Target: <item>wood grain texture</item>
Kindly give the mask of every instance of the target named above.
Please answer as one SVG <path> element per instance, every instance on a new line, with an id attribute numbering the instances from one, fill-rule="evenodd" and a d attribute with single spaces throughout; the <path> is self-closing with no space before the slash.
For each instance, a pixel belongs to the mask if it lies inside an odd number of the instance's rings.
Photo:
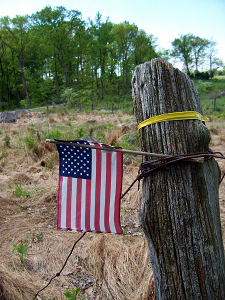
<path id="1" fill-rule="evenodd" d="M 139 215 L 139 219 L 148 241 L 154 274 L 157 299 L 225 299 L 225 261 L 220 218 L 218 189 L 219 185 L 220 171 L 217 163 L 213 158 L 202 164 L 193 162 L 184 162 L 166 167 L 152 174 L 143 180 L 143 195 Z M 196 86 L 189 77 L 171 65 L 160 59 L 154 59 L 136 67 L 132 80 L 132 90 L 135 115 L 138 123 L 160 114 L 193 110 L 202 114 L 201 104 Z M 204 123 L 198 120 L 184 120 L 180 121 L 169 121 L 153 124 L 139 130 L 142 151 L 172 155 L 209 151 L 210 134 Z"/>

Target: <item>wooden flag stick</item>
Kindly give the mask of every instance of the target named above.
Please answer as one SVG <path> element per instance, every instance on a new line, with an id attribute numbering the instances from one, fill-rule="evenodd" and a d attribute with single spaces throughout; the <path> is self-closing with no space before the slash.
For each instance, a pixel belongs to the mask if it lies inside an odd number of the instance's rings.
<path id="1" fill-rule="evenodd" d="M 46 143 L 47 142 L 58 144 L 74 146 L 88 148 L 97 149 L 101 150 L 110 151 L 119 152 L 127 154 L 138 155 L 154 157 L 161 158 L 170 157 L 167 155 L 163 154 L 159 154 L 146 152 L 129 150 L 123 149 L 119 149 L 109 146 L 104 145 L 100 147 L 100 146 L 89 145 L 81 144 L 65 141 L 56 140 L 46 139 Z"/>

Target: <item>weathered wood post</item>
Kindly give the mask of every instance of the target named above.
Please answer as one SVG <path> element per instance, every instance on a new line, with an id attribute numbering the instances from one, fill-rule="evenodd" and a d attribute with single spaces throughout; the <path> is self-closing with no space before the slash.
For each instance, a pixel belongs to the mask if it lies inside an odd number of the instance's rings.
<path id="1" fill-rule="evenodd" d="M 143 193 L 139 216 L 140 223 L 144 231 L 148 241 L 155 282 L 156 295 L 157 299 L 225 299 L 225 260 L 220 218 L 218 189 L 219 185 L 220 171 L 217 163 L 213 158 L 203 163 L 193 162 L 182 162 L 162 168 L 143 179 Z M 154 59 L 136 67 L 132 80 L 132 89 L 135 115 L 138 123 L 152 117 L 167 113 L 186 111 L 196 111 L 202 114 L 201 105 L 196 87 L 189 77 L 171 65 L 160 59 Z M 209 148 L 210 134 L 203 122 L 196 120 L 180 120 L 178 121 L 167 121 L 149 125 L 140 129 L 139 133 L 143 151 L 174 155 L 201 152 L 207 152 Z"/>

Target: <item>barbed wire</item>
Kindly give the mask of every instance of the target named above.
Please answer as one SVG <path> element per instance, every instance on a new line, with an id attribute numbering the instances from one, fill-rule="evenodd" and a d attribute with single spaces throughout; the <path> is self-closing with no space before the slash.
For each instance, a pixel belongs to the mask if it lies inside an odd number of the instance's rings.
<path id="1" fill-rule="evenodd" d="M 205 160 L 203 162 L 212 158 L 214 158 L 225 159 L 225 157 L 222 153 L 218 152 L 215 152 L 209 151 L 207 152 L 203 152 L 187 154 L 182 155 L 170 156 L 163 158 L 155 160 L 147 161 L 143 162 L 140 164 L 138 174 L 136 178 L 128 188 L 123 194 L 121 197 L 121 199 L 124 197 L 137 181 L 140 183 L 140 180 L 147 176 L 151 173 L 159 169 L 167 166 L 173 164 L 178 163 L 184 161 L 188 161 L 201 163 L 201 161 L 196 160 L 202 158 Z M 225 176 L 225 171 L 219 182 L 220 185 Z"/>
<path id="2" fill-rule="evenodd" d="M 70 257 L 71 256 L 76 245 L 84 236 L 86 233 L 85 231 L 74 243 L 73 247 L 72 248 L 63 265 L 60 271 L 53 276 L 50 280 L 47 285 L 42 288 L 42 289 L 37 292 L 33 299 L 34 300 L 37 298 L 38 294 L 44 290 L 51 284 L 52 280 L 59 276 L 60 276 L 61 273 L 65 267 Z"/>

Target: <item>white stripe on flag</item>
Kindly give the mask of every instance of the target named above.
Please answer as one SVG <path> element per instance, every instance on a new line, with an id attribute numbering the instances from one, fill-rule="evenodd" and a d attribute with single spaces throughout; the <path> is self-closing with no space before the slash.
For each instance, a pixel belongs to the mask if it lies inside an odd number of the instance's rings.
<path id="1" fill-rule="evenodd" d="M 104 232 L 105 231 L 105 227 L 104 223 L 105 219 L 105 196 L 106 190 L 105 192 L 106 186 L 106 152 L 104 151 L 102 151 L 101 160 L 102 160 L 101 167 L 101 187 L 100 204 L 100 230 Z"/>
<path id="2" fill-rule="evenodd" d="M 62 187 L 62 191 L 61 195 L 62 193 L 61 208 L 61 228 L 66 228 L 66 216 L 67 200 L 67 177 L 65 178 L 63 178 Z"/>
<path id="3" fill-rule="evenodd" d="M 91 183 L 91 199 L 90 216 L 90 226 L 91 230 L 95 231 L 95 227 L 94 223 L 95 219 L 95 197 L 96 179 L 96 150 L 94 149 L 92 149 L 92 166 Z"/>
<path id="4" fill-rule="evenodd" d="M 110 199 L 110 206 L 109 219 L 109 223 L 111 232 L 116 232 L 115 224 L 114 220 L 115 206 L 115 200 L 116 188 L 111 188 Z M 111 176 L 111 187 L 116 187 L 117 166 L 117 154 L 118 153 L 114 152 L 112 154 L 112 159 Z"/>
<path id="5" fill-rule="evenodd" d="M 86 201 L 86 179 L 82 179 L 82 187 L 81 202 L 81 229 L 85 231 L 86 227 L 85 229 L 85 217 Z"/>
<path id="6" fill-rule="evenodd" d="M 72 178 L 72 198 L 71 203 L 72 201 L 71 206 L 71 229 L 77 228 L 76 227 L 76 202 L 77 186 L 77 178 Z"/>

